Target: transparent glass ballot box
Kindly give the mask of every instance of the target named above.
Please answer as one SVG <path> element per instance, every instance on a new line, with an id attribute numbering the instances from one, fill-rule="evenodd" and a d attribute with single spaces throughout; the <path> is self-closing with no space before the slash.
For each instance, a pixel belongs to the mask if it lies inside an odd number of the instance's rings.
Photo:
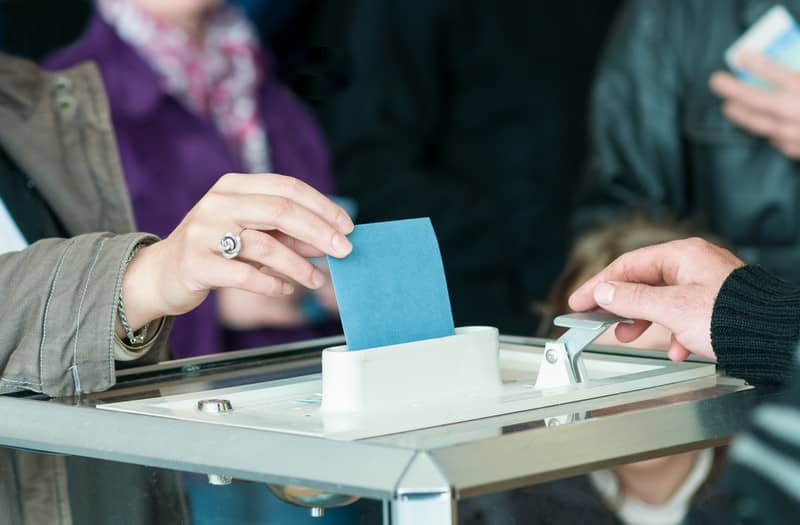
<path id="1" fill-rule="evenodd" d="M 73 471 L 108 476 L 108 483 L 74 481 L 71 492 L 86 486 L 88 500 L 125 501 L 124 506 L 109 505 L 109 511 L 133 516 L 136 502 L 152 506 L 171 505 L 177 492 L 185 507 L 186 523 L 215 523 L 202 520 L 226 514 L 219 523 L 236 523 L 238 510 L 298 512 L 289 524 L 307 518 L 313 523 L 457 524 L 459 501 L 569 477 L 639 460 L 725 444 L 745 425 L 758 391 L 739 380 L 718 374 L 714 365 L 700 360 L 672 364 L 662 352 L 591 345 L 584 354 L 589 382 L 536 392 L 533 387 L 544 354 L 545 340 L 501 335 L 499 356 L 503 391 L 491 402 L 465 395 L 459 402 L 433 403 L 358 418 L 320 415 L 319 376 L 323 349 L 344 343 L 339 337 L 174 361 L 119 371 L 117 385 L 107 392 L 57 400 L 23 392 L 0 396 L 6 424 L 0 425 L 0 447 L 60 455 L 84 467 Z M 113 490 L 114 470 L 133 469 L 147 483 L 129 483 L 129 493 Z M 299 505 L 287 505 L 279 497 Z"/>

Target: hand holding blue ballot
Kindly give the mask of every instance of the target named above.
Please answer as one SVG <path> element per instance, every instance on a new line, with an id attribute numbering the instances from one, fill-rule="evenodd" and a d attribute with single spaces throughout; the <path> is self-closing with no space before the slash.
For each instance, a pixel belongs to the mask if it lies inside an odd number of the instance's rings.
<path id="1" fill-rule="evenodd" d="M 726 52 L 725 58 L 733 73 L 715 72 L 710 79 L 710 89 L 723 99 L 722 110 L 726 117 L 749 132 L 768 140 L 789 159 L 800 160 L 800 28 L 785 8 L 777 6 L 771 9 Z"/>

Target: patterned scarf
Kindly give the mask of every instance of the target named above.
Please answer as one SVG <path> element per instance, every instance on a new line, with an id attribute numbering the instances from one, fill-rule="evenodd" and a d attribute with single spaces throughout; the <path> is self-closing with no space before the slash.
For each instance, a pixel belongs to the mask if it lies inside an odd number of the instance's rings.
<path id="1" fill-rule="evenodd" d="M 222 5 L 210 15 L 202 42 L 193 42 L 184 30 L 142 11 L 133 0 L 98 0 L 99 13 L 116 31 L 119 37 L 138 51 L 160 76 L 165 90 L 198 116 L 211 119 L 239 158 L 245 169 L 251 172 L 269 172 L 271 167 L 270 155 L 266 129 L 259 115 L 257 94 L 264 72 L 258 37 L 246 17 L 236 8 Z"/>

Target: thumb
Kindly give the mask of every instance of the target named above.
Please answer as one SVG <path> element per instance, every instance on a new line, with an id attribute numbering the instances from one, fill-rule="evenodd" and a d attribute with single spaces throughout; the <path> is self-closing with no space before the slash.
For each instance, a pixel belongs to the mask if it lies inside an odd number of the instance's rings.
<path id="1" fill-rule="evenodd" d="M 671 321 L 668 317 L 668 312 L 674 312 L 675 308 L 670 299 L 675 296 L 673 287 L 665 286 L 652 286 L 644 284 L 623 282 L 605 282 L 597 284 L 593 292 L 594 298 L 597 304 L 603 309 L 618 316 L 634 319 L 644 320 L 657 323 L 668 327 Z"/>

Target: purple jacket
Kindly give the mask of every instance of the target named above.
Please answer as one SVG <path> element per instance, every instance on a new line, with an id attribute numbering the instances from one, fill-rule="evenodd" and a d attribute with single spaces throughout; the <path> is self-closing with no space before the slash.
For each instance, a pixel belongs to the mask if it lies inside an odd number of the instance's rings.
<path id="1" fill-rule="evenodd" d="M 49 69 L 61 69 L 89 60 L 97 63 L 106 86 L 121 159 L 139 229 L 165 238 L 220 176 L 228 172 L 241 172 L 243 168 L 211 121 L 198 118 L 162 90 L 158 76 L 133 48 L 118 38 L 113 28 L 96 15 L 86 33 L 78 42 L 48 58 L 44 66 Z M 273 171 L 300 178 L 328 195 L 333 192 L 328 153 L 318 127 L 301 103 L 274 77 L 268 63 L 265 72 L 265 79 L 259 95 L 259 101 L 270 142 Z M 246 348 L 310 338 L 324 334 L 312 327 L 286 330 L 273 329 L 243 332 L 225 332 L 217 320 L 214 294 L 193 312 L 176 319 L 170 340 L 176 358 L 203 355 L 230 349 Z"/>

